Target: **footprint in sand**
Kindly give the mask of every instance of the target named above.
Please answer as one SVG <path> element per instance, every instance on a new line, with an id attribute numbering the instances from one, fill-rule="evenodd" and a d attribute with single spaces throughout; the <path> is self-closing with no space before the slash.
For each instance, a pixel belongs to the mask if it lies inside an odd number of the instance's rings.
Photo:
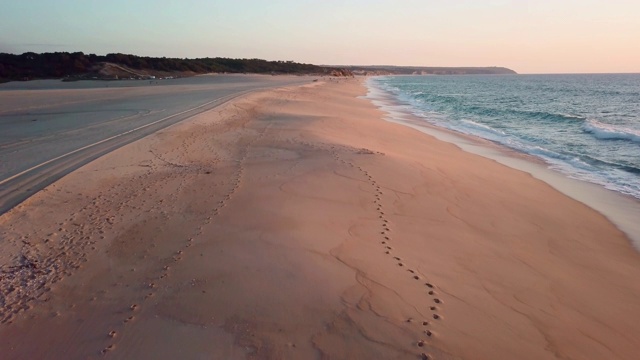
<path id="1" fill-rule="evenodd" d="M 102 350 L 101 349 L 101 354 L 105 355 L 106 354 L 110 351 L 112 351 L 115 347 L 116 346 L 112 344 L 106 347 Z"/>

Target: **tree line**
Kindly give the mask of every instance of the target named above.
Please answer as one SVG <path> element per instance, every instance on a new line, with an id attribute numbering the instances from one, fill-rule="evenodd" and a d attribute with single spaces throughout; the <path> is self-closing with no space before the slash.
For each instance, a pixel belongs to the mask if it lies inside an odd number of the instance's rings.
<path id="1" fill-rule="evenodd" d="M 60 78 L 71 76 L 80 76 L 97 72 L 105 62 L 112 63 L 137 70 L 171 72 L 214 73 L 262 73 L 291 74 L 328 74 L 337 69 L 321 67 L 316 65 L 299 63 L 291 61 L 270 61 L 259 59 L 207 58 L 186 59 L 159 57 L 146 57 L 117 53 L 108 54 L 104 56 L 79 52 L 70 53 L 66 52 L 42 53 L 27 52 L 19 55 L 4 53 L 0 53 L 0 79 L 11 80 L 22 80 Z"/>

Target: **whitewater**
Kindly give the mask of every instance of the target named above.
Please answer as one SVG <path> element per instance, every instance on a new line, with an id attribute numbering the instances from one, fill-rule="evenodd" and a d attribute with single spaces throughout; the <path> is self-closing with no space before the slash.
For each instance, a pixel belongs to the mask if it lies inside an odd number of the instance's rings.
<path id="1" fill-rule="evenodd" d="M 577 75 L 505 75 L 477 76 L 399 76 L 377 77 L 369 80 L 369 86 L 385 94 L 406 112 L 431 125 L 482 138 L 515 151 L 537 157 L 550 168 L 570 178 L 593 183 L 624 195 L 640 199 L 640 74 L 581 74 Z"/>

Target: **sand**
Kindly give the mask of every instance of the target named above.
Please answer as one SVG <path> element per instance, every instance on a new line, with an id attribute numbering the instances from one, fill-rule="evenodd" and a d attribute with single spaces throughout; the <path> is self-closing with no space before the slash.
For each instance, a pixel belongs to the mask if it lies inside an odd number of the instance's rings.
<path id="1" fill-rule="evenodd" d="M 640 258 L 623 234 L 600 214 L 530 176 L 409 128 L 382 120 L 383 114 L 362 96 L 367 92 L 360 78 L 270 90 L 245 96 L 112 152 L 56 182 L 0 218 L 1 253 L 0 344 L 3 359 L 49 358 L 56 359 L 114 358 L 127 359 L 636 359 L 640 349 Z"/>

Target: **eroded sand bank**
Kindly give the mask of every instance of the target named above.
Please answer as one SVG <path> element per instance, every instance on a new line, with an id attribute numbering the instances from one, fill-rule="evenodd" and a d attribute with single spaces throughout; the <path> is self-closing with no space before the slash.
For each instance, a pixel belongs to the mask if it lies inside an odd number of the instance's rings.
<path id="1" fill-rule="evenodd" d="M 299 359 L 412 359 L 426 355 L 434 359 L 635 359 L 640 349 L 640 258 L 619 230 L 594 211 L 529 176 L 430 137 L 415 130 L 381 120 L 382 114 L 361 96 L 366 90 L 360 80 L 343 80 L 262 92 L 246 96 L 120 149 L 76 171 L 0 218 L 2 289 L 0 337 L 3 358 L 132 358 Z"/>

